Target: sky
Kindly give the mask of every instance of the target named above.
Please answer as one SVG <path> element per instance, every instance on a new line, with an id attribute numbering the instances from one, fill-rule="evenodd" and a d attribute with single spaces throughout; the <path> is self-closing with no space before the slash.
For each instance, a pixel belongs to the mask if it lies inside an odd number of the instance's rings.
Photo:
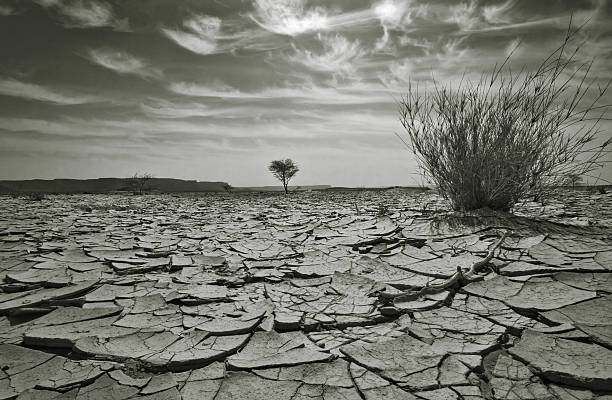
<path id="1" fill-rule="evenodd" d="M 297 185 L 324 184 L 361 187 L 420 184 L 416 160 L 395 134 L 403 131 L 398 119 L 398 101 L 410 82 L 431 86 L 431 81 L 451 82 L 488 72 L 519 43 L 511 64 L 529 70 L 562 41 L 571 16 L 577 24 L 590 21 L 580 37 L 580 57 L 596 58 L 590 75 L 602 82 L 612 74 L 612 1 L 600 0 L 504 0 L 499 1 L 415 0 L 158 0 L 136 1 L 103 0 L 0 0 L 0 179 L 125 177 L 146 172 L 158 177 L 230 182 L 234 187 L 278 184 L 266 169 L 271 159 L 292 158 L 301 169 L 292 182 Z M 610 136 L 612 123 L 603 121 L 601 137 Z M 612 181 L 612 166 L 597 172 Z"/>

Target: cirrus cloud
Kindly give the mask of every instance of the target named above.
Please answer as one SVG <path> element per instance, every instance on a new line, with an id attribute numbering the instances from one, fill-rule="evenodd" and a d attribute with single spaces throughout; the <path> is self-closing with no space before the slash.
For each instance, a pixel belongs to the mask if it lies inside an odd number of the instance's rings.
<path id="1" fill-rule="evenodd" d="M 328 29 L 330 21 L 326 11 L 322 7 L 306 9 L 306 5 L 304 0 L 254 0 L 255 13 L 250 16 L 260 27 L 274 33 L 283 35 L 294 36 L 309 32 Z"/>
<path id="2" fill-rule="evenodd" d="M 63 26 L 67 28 L 91 28 L 110 27 L 118 31 L 130 31 L 129 25 L 126 19 L 119 19 L 115 14 L 112 7 L 106 2 L 94 0 L 35 0 L 44 8 L 49 9 L 55 12 Z"/>
<path id="3" fill-rule="evenodd" d="M 192 52 L 203 55 L 214 54 L 217 50 L 217 36 L 221 29 L 221 22 L 220 18 L 203 15 L 204 16 L 195 16 L 183 22 L 183 26 L 187 30 L 162 28 L 161 30 L 164 35 L 180 46 Z"/>
<path id="4" fill-rule="evenodd" d="M 346 77 L 355 74 L 356 64 L 366 53 L 359 40 L 351 41 L 341 35 L 319 35 L 317 36 L 323 47 L 323 52 L 317 52 L 294 47 L 294 54 L 288 57 L 288 61 L 302 64 L 313 70 L 318 71 L 328 72 Z"/>
<path id="5" fill-rule="evenodd" d="M 16 13 L 16 11 L 14 8 L 9 5 L 4 5 L 0 4 L 0 16 L 8 16 L 12 15 Z"/>
<path id="6" fill-rule="evenodd" d="M 150 65 L 142 59 L 132 55 L 127 52 L 107 49 L 90 49 L 88 52 L 88 59 L 94 63 L 103 67 L 114 71 L 120 74 L 132 74 L 140 76 L 144 78 L 158 78 L 162 76 L 162 72 L 158 69 Z"/>
<path id="7" fill-rule="evenodd" d="M 103 100 L 95 96 L 71 94 L 65 91 L 61 91 L 35 84 L 22 82 L 14 79 L 5 78 L 0 80 L 0 95 L 15 97 L 46 102 L 61 105 L 75 105 L 93 102 L 97 102 Z"/>

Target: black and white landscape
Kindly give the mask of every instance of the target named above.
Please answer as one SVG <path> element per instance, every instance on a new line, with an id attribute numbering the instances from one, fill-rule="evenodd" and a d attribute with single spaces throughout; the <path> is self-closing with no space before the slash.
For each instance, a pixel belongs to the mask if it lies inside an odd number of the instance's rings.
<path id="1" fill-rule="evenodd" d="M 285 0 L 0 0 L 0 399 L 51 399 L 476 400 L 608 400 L 612 398 L 612 194 L 611 117 L 612 3 L 606 0 L 567 1 Z"/>

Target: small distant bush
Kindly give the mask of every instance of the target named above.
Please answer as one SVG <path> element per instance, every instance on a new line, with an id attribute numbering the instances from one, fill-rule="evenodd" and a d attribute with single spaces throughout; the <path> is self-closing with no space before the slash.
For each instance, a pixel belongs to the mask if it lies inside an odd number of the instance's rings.
<path id="1" fill-rule="evenodd" d="M 477 83 L 462 81 L 456 89 L 436 83 L 432 92 L 422 92 L 411 84 L 400 102 L 400 120 L 407 134 L 407 138 L 399 136 L 414 152 L 421 168 L 455 210 L 470 210 L 484 207 L 507 211 L 520 199 L 544 197 L 548 190 L 564 183 L 568 176 L 584 176 L 603 165 L 601 160 L 612 140 L 612 136 L 599 146 L 595 144 L 599 123 L 611 105 L 600 105 L 610 84 L 596 85 L 589 77 L 592 60 L 578 62 L 577 49 L 569 50 L 579 29 L 573 29 L 571 23 L 562 44 L 540 64 L 534 72 L 512 73 L 507 65 L 512 54 L 499 66 L 495 66 L 492 73 L 483 75 Z"/>
<path id="2" fill-rule="evenodd" d="M 38 192 L 31 192 L 33 193 L 29 193 L 25 194 L 25 198 L 30 201 L 41 201 L 46 199 L 47 197 L 48 196 L 44 193 Z"/>
<path id="3" fill-rule="evenodd" d="M 145 191 L 149 189 L 149 182 L 153 179 L 153 175 L 149 173 L 142 173 L 144 174 L 135 173 L 130 179 L 129 177 L 128 183 L 134 194 L 142 195 Z"/>

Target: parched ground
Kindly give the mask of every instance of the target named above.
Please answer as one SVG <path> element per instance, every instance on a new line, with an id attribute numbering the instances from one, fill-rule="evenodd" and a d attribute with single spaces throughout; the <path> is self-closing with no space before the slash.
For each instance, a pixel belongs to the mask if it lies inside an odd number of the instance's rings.
<path id="1" fill-rule="evenodd" d="M 568 193 L 546 207 L 531 203 L 517 208 L 514 216 L 491 213 L 449 214 L 435 195 L 394 190 L 376 192 L 273 194 L 111 196 L 107 195 L 53 196 L 41 201 L 0 197 L 0 399 L 305 399 L 612 399 L 612 194 Z"/>

